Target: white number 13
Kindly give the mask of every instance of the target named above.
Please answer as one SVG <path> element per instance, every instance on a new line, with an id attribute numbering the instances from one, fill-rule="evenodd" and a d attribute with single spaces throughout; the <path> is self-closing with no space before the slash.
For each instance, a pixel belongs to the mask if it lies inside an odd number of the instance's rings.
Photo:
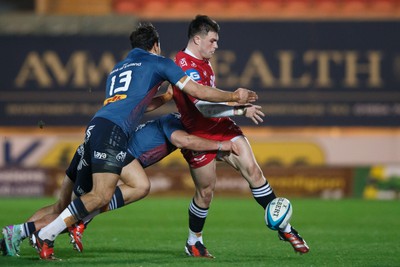
<path id="1" fill-rule="evenodd" d="M 114 76 L 111 78 L 111 82 L 109 94 L 111 96 L 119 92 L 123 91 L 127 91 L 129 87 L 132 77 L 132 72 L 131 70 L 120 73 L 118 76 L 118 83 L 123 85 L 123 86 L 115 88 L 114 89 L 115 84 L 116 76 Z"/>

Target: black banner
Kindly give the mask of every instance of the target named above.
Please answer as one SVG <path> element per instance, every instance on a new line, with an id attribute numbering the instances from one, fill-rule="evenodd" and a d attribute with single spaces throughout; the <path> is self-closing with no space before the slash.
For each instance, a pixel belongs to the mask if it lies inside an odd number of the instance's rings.
<path id="1" fill-rule="evenodd" d="M 346 22 L 332 21 L 251 21 L 245 22 L 220 22 L 219 48 L 213 59 L 213 65 L 217 76 L 216 81 L 218 87 L 229 90 L 244 87 L 257 91 L 260 97 L 259 102 L 267 116 L 263 126 L 391 126 L 400 127 L 400 35 L 400 21 L 350 21 Z M 130 48 L 127 32 L 125 36 L 0 36 L 1 50 L 0 70 L 2 74 L 0 86 L 0 126 L 34 126 L 38 123 L 57 126 L 84 126 L 103 102 L 106 76 L 116 62 L 120 60 Z M 165 56 L 172 57 L 176 51 L 185 47 L 187 40 L 187 22 L 153 22 L 160 34 L 162 51 Z M 250 120 L 234 118 L 241 125 L 253 125 Z M 166 111 L 162 110 L 145 116 L 150 118 Z M 168 111 L 174 107 L 170 104 Z"/>

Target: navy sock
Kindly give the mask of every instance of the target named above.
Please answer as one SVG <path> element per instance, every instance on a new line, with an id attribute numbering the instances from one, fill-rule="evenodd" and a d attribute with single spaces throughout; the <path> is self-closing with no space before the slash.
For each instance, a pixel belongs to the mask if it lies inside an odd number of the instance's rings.
<path id="1" fill-rule="evenodd" d="M 34 222 L 27 222 L 22 225 L 23 229 L 24 234 L 25 232 L 24 238 L 27 237 L 31 236 L 35 231 L 36 233 L 36 229 L 35 224 Z"/>
<path id="2" fill-rule="evenodd" d="M 68 207 L 67 207 L 76 220 L 81 220 L 87 216 L 89 215 L 89 213 L 86 209 L 83 203 L 80 198 L 77 198 L 70 203 Z"/>
<path id="3" fill-rule="evenodd" d="M 120 188 L 117 186 L 111 200 L 109 204 L 109 210 L 112 210 L 117 209 L 124 206 L 124 199 Z"/>
<path id="4" fill-rule="evenodd" d="M 205 209 L 198 207 L 195 203 L 193 199 L 189 207 L 189 229 L 194 232 L 197 233 L 201 232 L 203 229 L 208 212 L 208 208 L 206 209 Z"/>

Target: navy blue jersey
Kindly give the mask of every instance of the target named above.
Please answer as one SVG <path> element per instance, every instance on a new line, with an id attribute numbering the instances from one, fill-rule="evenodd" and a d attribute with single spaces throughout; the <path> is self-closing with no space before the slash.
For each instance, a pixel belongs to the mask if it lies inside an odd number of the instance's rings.
<path id="1" fill-rule="evenodd" d="M 94 117 L 101 117 L 109 120 L 120 126 L 129 138 L 140 121 L 148 105 L 157 92 L 162 82 L 168 81 L 172 84 L 176 84 L 180 79 L 186 75 L 171 59 L 156 55 L 142 49 L 136 48 L 129 52 L 128 56 L 122 61 L 117 63 L 107 78 L 106 91 L 106 99 L 102 108 L 96 113 Z"/>
<path id="2" fill-rule="evenodd" d="M 171 136 L 174 131 L 179 130 L 184 130 L 180 120 L 180 113 L 170 113 L 172 114 L 165 115 L 156 120 L 149 121 L 138 126 L 129 141 L 128 148 L 128 152 L 137 159 L 138 159 L 142 166 L 145 168 L 159 161 L 177 149 L 171 142 Z"/>

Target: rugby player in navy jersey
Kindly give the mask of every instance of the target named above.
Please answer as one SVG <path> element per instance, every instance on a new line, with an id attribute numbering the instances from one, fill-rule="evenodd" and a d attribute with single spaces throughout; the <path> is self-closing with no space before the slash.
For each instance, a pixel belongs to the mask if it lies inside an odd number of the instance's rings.
<path id="1" fill-rule="evenodd" d="M 148 195 L 150 188 L 150 182 L 147 176 L 142 172 L 137 173 L 135 169 L 138 163 L 144 168 L 152 165 L 159 161 L 174 151 L 178 148 L 199 151 L 205 150 L 230 152 L 237 153 L 237 150 L 233 142 L 227 141 L 220 142 L 204 139 L 196 136 L 190 135 L 185 131 L 180 121 L 180 113 L 172 113 L 163 116 L 155 120 L 152 120 L 138 126 L 129 141 L 128 150 L 127 165 L 122 169 L 121 178 L 133 174 L 129 173 L 133 171 L 134 179 L 129 180 L 130 184 L 121 183 L 116 188 L 113 196 L 109 204 L 99 210 L 94 211 L 81 221 L 68 229 L 71 238 L 71 242 L 76 250 L 80 252 L 83 250 L 82 237 L 86 224 L 90 222 L 92 218 L 102 212 L 116 209 L 141 199 Z M 62 184 L 58 201 L 52 205 L 41 208 L 30 217 L 25 223 L 14 225 L 10 225 L 3 228 L 4 238 L 1 242 L 1 249 L 4 255 L 15 256 L 19 254 L 21 242 L 28 237 L 45 226 L 53 220 L 67 207 L 71 200 L 72 192 L 76 196 L 80 196 L 90 191 L 92 186 L 91 179 L 77 180 L 77 167 L 80 162 L 82 149 L 78 148 L 66 172 L 66 175 Z M 90 176 L 90 166 L 85 166 L 88 175 Z"/>
<path id="2" fill-rule="evenodd" d="M 196 83 L 189 78 L 171 59 L 160 56 L 161 50 L 158 32 L 151 23 L 139 24 L 135 31 L 130 35 L 132 49 L 125 59 L 115 65 L 107 78 L 106 87 L 106 95 L 103 107 L 98 110 L 87 126 L 82 149 L 82 157 L 77 173 L 77 179 L 86 177 L 85 173 L 81 172 L 82 166 L 91 165 L 91 178 L 93 182 L 93 186 L 90 192 L 72 201 L 64 211 L 53 221 L 35 234 L 34 243 L 41 259 L 54 259 L 54 242 L 57 236 L 64 230 L 110 202 L 116 188 L 127 153 L 128 140 L 134 129 L 142 119 L 144 111 L 164 81 L 167 81 L 184 92 L 196 98 L 213 102 L 229 101 L 241 103 L 253 102 L 257 100 L 257 93 L 244 88 L 239 88 L 232 93 Z M 137 172 L 144 171 L 138 163 Z M 124 178 L 129 180 L 130 176 Z"/>

